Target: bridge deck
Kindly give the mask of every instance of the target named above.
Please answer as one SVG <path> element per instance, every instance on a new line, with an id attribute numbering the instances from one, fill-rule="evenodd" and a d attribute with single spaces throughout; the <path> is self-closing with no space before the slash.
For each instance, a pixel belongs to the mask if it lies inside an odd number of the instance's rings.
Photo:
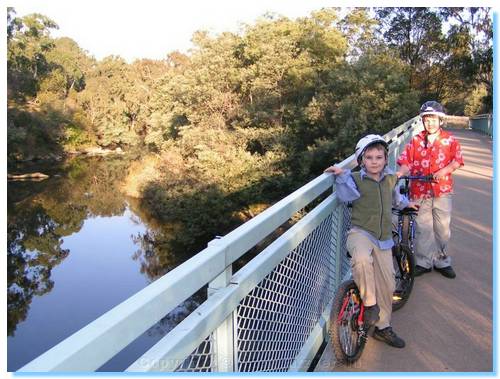
<path id="1" fill-rule="evenodd" d="M 492 143 L 490 137 L 468 130 L 451 130 L 461 143 L 464 154 L 465 166 L 454 174 L 455 190 L 452 219 L 452 236 L 449 249 L 458 278 L 450 280 L 435 272 L 417 278 L 411 298 L 404 308 L 393 314 L 392 322 L 394 329 L 406 342 L 405 349 L 396 349 L 370 338 L 359 361 L 351 366 L 335 366 L 329 343 L 314 371 L 418 372 L 432 371 L 471 372 L 493 371 L 493 330 L 492 326 L 493 310 L 493 263 L 492 240 L 493 190 Z"/>

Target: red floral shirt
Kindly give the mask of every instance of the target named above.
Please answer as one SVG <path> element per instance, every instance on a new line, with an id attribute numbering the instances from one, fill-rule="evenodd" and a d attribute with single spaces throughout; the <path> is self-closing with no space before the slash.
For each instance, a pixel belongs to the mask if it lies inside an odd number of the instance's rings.
<path id="1" fill-rule="evenodd" d="M 397 161 L 398 165 L 405 165 L 409 167 L 410 171 L 410 175 L 427 175 L 432 174 L 445 167 L 453 161 L 457 162 L 462 166 L 464 165 L 461 148 L 459 142 L 450 134 L 442 129 L 433 143 L 426 142 L 426 130 L 415 136 L 406 146 Z M 412 199 L 439 197 L 445 194 L 452 193 L 453 187 L 453 182 L 451 174 L 431 183 L 415 180 L 410 183 L 410 193 Z"/>

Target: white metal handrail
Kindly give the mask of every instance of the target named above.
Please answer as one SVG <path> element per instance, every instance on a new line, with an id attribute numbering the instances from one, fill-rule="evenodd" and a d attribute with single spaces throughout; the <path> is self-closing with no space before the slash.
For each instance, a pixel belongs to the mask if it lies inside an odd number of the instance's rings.
<path id="1" fill-rule="evenodd" d="M 332 175 L 322 174 L 263 212 L 214 243 L 193 257 L 66 339 L 19 370 L 24 372 L 67 371 L 93 371 L 100 367 L 181 303 L 207 284 L 220 283 L 210 297 L 139 359 L 129 367 L 127 371 L 174 371 L 192 351 L 231 317 L 240 302 L 289 252 L 300 244 L 317 225 L 337 208 L 335 192 L 329 196 L 234 275 L 230 272 L 232 263 L 266 237 L 296 213 L 332 187 Z M 418 118 L 414 118 L 383 136 L 390 144 L 390 165 L 395 166 L 395 157 L 420 124 Z M 304 367 L 303 362 L 318 345 L 318 340 L 324 333 L 326 323 L 323 316 L 311 335 L 317 336 L 304 344 L 303 350 L 297 356 L 291 369 Z M 345 168 L 352 168 L 356 165 L 353 155 L 339 165 Z M 235 367 L 234 362 L 225 368 L 230 371 Z M 232 325 L 229 319 L 226 325 Z"/>

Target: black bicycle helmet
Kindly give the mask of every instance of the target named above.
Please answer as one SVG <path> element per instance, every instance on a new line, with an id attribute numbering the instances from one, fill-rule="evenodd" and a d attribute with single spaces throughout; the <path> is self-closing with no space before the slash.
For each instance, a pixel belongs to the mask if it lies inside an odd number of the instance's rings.
<path id="1" fill-rule="evenodd" d="M 431 115 L 436 115 L 440 117 L 444 117 L 445 115 L 445 111 L 442 105 L 439 103 L 435 101 L 427 101 L 421 106 L 420 111 L 420 116 Z"/>

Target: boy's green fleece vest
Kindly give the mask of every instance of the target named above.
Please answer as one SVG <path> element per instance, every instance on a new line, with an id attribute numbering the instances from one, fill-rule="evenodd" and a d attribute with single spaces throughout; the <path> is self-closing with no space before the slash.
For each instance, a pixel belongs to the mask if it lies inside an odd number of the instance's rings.
<path id="1" fill-rule="evenodd" d="M 351 224 L 367 231 L 378 240 L 384 241 L 392 238 L 392 193 L 397 181 L 397 175 L 386 174 L 382 180 L 378 182 L 365 175 L 362 180 L 359 172 L 351 173 L 355 183 L 360 194 L 360 198 L 352 202 L 353 206 L 352 209 Z"/>

